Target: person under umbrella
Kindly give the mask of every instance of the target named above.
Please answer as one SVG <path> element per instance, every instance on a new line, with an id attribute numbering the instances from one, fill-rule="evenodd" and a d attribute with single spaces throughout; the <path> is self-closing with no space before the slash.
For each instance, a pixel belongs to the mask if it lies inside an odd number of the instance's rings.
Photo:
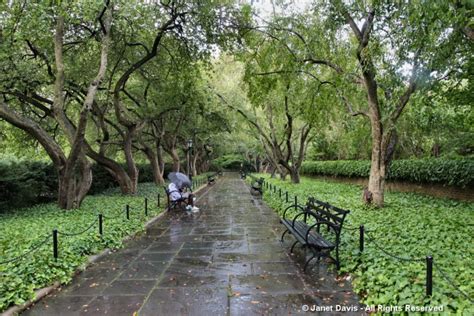
<path id="1" fill-rule="evenodd" d="M 190 212 L 197 212 L 200 210 L 194 204 L 194 195 L 190 192 L 186 192 L 184 188 L 191 188 L 191 182 L 189 178 L 185 174 L 177 172 L 172 172 L 167 176 L 170 181 L 168 188 L 170 195 L 170 199 L 173 201 L 183 200 L 187 202 L 186 210 Z"/>

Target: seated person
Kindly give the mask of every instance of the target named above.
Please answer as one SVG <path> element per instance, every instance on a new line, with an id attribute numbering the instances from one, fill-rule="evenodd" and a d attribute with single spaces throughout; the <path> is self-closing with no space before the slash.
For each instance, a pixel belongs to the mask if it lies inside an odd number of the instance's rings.
<path id="1" fill-rule="evenodd" d="M 184 192 L 183 188 L 178 188 L 178 187 L 175 183 L 170 183 L 168 187 L 170 198 L 172 201 L 185 200 L 187 203 L 186 209 L 187 211 L 198 212 L 199 208 L 195 207 L 194 204 L 194 196 L 192 193 L 188 192 Z"/>

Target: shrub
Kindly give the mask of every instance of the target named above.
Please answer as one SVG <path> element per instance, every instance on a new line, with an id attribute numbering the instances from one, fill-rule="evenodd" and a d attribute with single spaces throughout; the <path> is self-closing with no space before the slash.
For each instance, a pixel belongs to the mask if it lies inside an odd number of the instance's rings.
<path id="1" fill-rule="evenodd" d="M 56 172 L 54 168 L 51 164 L 42 162 L 33 162 L 21 161 L 17 162 L 11 161 L 0 161 L 0 208 L 2 209 L 34 204 L 38 202 L 44 202 L 52 200 L 56 197 L 56 193 L 58 184 Z"/>
<path id="2" fill-rule="evenodd" d="M 233 170 L 240 170 L 243 165 L 244 170 L 253 170 L 254 168 L 240 155 L 235 154 L 231 154 L 229 155 L 224 155 L 214 160 L 213 163 L 217 168 L 218 170 L 222 169 Z"/>
<path id="3" fill-rule="evenodd" d="M 441 183 L 447 185 L 464 186 L 470 186 L 474 184 L 474 159 L 432 159 L 419 159 L 397 160 L 393 161 L 388 172 L 388 179 L 414 182 L 429 183 Z M 338 161 L 312 161 L 304 162 L 301 169 L 301 174 L 312 175 L 338 176 L 353 177 L 368 177 L 370 172 L 370 161 L 353 161 L 342 160 Z"/>
<path id="4" fill-rule="evenodd" d="M 52 163 L 33 161 L 20 161 L 0 160 L 0 212 L 9 209 L 29 206 L 34 204 L 54 201 L 57 197 L 58 183 L 57 173 Z M 99 165 L 93 164 L 92 168 L 93 176 L 93 181 L 89 194 L 93 195 L 101 193 L 108 189 L 116 187 L 117 184 L 109 172 Z M 139 171 L 139 183 L 153 182 L 152 168 L 149 164 L 137 164 Z M 165 175 L 171 170 L 171 165 L 167 164 L 165 167 Z"/>

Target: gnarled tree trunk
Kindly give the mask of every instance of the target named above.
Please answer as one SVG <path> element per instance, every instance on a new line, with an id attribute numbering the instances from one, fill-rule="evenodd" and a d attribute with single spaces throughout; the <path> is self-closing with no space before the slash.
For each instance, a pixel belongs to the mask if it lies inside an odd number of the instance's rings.
<path id="1" fill-rule="evenodd" d="M 125 135 L 124 144 L 124 152 L 127 165 L 127 172 L 129 176 L 131 183 L 131 190 L 130 194 L 137 194 L 139 172 L 133 157 L 133 151 L 132 153 L 133 143 L 133 138 L 136 130 L 136 126 L 132 126 L 134 127 L 129 128 Z"/>
<path id="2" fill-rule="evenodd" d="M 67 163 L 58 170 L 58 204 L 61 209 L 71 209 L 78 208 L 85 197 L 91 186 L 92 182 L 92 175 L 91 164 L 84 155 L 78 161 L 73 164 Z"/>
<path id="3" fill-rule="evenodd" d="M 163 176 L 163 174 L 158 156 L 158 153 L 156 153 L 148 146 L 144 145 L 143 149 L 142 149 L 150 163 L 152 170 L 153 176 L 153 180 L 156 185 L 164 185 L 165 183 Z"/>
<path id="4" fill-rule="evenodd" d="M 170 156 L 172 159 L 172 171 L 175 172 L 180 172 L 180 161 L 178 153 L 176 148 L 175 147 L 165 150 Z"/>

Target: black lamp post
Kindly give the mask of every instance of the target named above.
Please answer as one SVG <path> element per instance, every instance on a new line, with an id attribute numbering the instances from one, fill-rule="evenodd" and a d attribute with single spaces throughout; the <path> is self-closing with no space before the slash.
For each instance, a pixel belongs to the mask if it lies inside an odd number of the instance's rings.
<path id="1" fill-rule="evenodd" d="M 191 157 L 193 146 L 193 140 L 191 139 L 190 138 L 187 142 L 187 162 L 187 166 L 188 176 L 191 181 L 192 181 L 191 163 L 191 161 L 192 157 Z"/>

